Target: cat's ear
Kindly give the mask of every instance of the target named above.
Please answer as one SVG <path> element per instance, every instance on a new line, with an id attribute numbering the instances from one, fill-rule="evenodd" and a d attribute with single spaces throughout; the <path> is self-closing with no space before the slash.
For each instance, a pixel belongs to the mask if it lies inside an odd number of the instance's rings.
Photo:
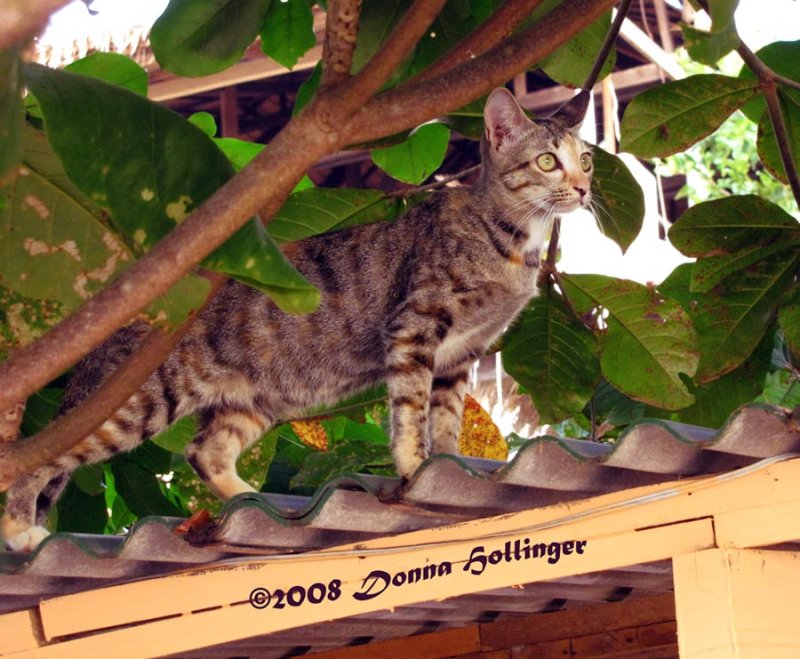
<path id="1" fill-rule="evenodd" d="M 586 115 L 590 99 L 590 92 L 587 90 L 581 90 L 578 94 L 574 96 L 551 116 L 551 119 L 558 120 L 567 128 L 574 128 L 579 126 L 583 121 Z"/>
<path id="2" fill-rule="evenodd" d="M 484 108 L 485 130 L 486 139 L 494 150 L 498 150 L 507 144 L 516 140 L 523 129 L 530 123 L 514 96 L 506 88 L 497 88 L 490 95 Z"/>

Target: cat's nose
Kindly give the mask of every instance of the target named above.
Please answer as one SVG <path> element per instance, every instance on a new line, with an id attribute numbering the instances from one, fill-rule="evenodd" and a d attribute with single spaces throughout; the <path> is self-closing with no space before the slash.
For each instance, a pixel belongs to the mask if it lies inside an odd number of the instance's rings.
<path id="1" fill-rule="evenodd" d="M 573 186 L 573 188 L 578 194 L 582 201 L 585 197 L 588 191 L 588 189 L 584 187 L 578 186 Z"/>

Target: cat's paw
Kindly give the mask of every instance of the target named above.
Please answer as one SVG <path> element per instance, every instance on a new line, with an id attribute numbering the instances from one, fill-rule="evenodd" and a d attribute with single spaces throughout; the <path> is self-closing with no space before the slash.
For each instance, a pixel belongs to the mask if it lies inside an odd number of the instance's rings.
<path id="1" fill-rule="evenodd" d="M 11 537 L 5 539 L 6 545 L 13 551 L 26 552 L 30 552 L 36 549 L 43 540 L 50 535 L 49 531 L 43 527 L 39 526 L 33 526 Z"/>

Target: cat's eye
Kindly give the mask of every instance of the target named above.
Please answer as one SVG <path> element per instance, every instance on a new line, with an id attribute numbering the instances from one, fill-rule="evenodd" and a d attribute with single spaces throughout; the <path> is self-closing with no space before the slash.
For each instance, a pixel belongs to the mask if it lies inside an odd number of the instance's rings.
<path id="1" fill-rule="evenodd" d="M 580 166 L 584 172 L 588 172 L 592 167 L 592 158 L 590 153 L 586 152 L 580 155 Z"/>
<path id="2" fill-rule="evenodd" d="M 536 159 L 536 164 L 542 171 L 547 172 L 553 171 L 558 165 L 558 161 L 555 155 L 549 152 L 538 155 Z"/>

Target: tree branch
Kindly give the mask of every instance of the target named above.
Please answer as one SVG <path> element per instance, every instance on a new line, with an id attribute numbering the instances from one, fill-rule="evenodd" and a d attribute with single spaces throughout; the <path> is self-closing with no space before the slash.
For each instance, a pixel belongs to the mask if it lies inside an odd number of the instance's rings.
<path id="1" fill-rule="evenodd" d="M 444 55 L 412 79 L 417 82 L 434 77 L 456 66 L 484 53 L 512 34 L 515 28 L 541 4 L 542 0 L 506 0 L 487 20 Z"/>
<path id="2" fill-rule="evenodd" d="M 616 14 L 615 18 L 596 58 L 591 71 L 581 88 L 585 90 L 591 90 L 596 83 L 608 55 L 615 43 L 630 6 L 632 0 L 622 0 Z"/>
<path id="3" fill-rule="evenodd" d="M 322 86 L 329 87 L 336 86 L 349 78 L 351 70 L 353 53 L 355 49 L 362 0 L 329 0 L 326 21 L 326 28 L 323 49 L 323 63 Z"/>
<path id="4" fill-rule="evenodd" d="M 769 67 L 752 51 L 741 41 L 737 51 L 742 58 L 761 83 L 761 88 L 765 97 L 768 114 L 774 130 L 777 145 L 786 176 L 798 206 L 800 206 L 800 176 L 791 149 L 791 144 L 786 125 L 778 89 L 779 76 Z"/>
<path id="5" fill-rule="evenodd" d="M 68 4 L 71 0 L 38 0 L 34 3 L 27 0 L 4 0 L 0 5 L 0 24 L 3 28 L 0 32 L 0 51 L 8 50 L 16 46 L 23 46 L 42 31 L 46 27 L 50 15 L 57 10 Z"/>
<path id="6" fill-rule="evenodd" d="M 165 359 L 171 351 L 186 334 L 200 312 L 198 311 L 173 333 L 167 334 L 155 329 L 151 330 L 139 348 L 99 387 L 79 405 L 65 415 L 57 419 L 36 435 L 26 440 L 0 444 L 0 491 L 5 491 L 22 475 L 48 463 L 69 450 L 97 428 L 130 398 Z M 207 272 L 206 276 L 212 284 L 205 306 L 211 301 L 227 279 L 223 274 Z"/>
<path id="7" fill-rule="evenodd" d="M 529 27 L 478 57 L 456 66 L 433 78 L 417 82 L 413 81 L 379 95 L 364 105 L 351 120 L 347 129 L 349 143 L 368 142 L 412 127 L 462 106 L 510 79 L 517 73 L 528 68 L 542 59 L 578 33 L 615 4 L 615 0 L 573 0 L 555 8 Z"/>
<path id="8" fill-rule="evenodd" d="M 275 213 L 305 172 L 315 161 L 349 143 L 367 141 L 409 128 L 463 105 L 512 78 L 576 34 L 614 4 L 614 0 L 574 0 L 546 14 L 539 22 L 483 55 L 430 80 L 382 94 L 373 101 L 353 107 L 353 98 L 364 99 L 383 83 L 378 74 L 388 76 L 413 47 L 408 35 L 394 33 L 376 58 L 389 57 L 389 63 L 375 65 L 328 92 L 321 93 L 272 140 L 269 147 L 231 179 L 170 234 L 116 280 L 43 337 L 14 353 L 0 368 L 0 410 L 5 410 L 51 381 L 144 309 L 252 217 L 260 208 L 266 222 Z M 432 19 L 443 0 L 418 1 L 409 12 L 417 8 L 416 34 L 424 33 L 423 23 Z"/>
<path id="9" fill-rule="evenodd" d="M 320 97 L 325 104 L 334 104 L 335 110 L 321 113 L 320 117 L 324 120 L 323 129 L 339 129 L 338 120 L 342 114 L 349 115 L 358 109 L 373 96 L 388 79 L 398 66 L 409 57 L 418 42 L 445 4 L 446 0 L 416 0 L 395 27 L 386 41 L 358 74 L 330 91 L 321 93 Z"/>

